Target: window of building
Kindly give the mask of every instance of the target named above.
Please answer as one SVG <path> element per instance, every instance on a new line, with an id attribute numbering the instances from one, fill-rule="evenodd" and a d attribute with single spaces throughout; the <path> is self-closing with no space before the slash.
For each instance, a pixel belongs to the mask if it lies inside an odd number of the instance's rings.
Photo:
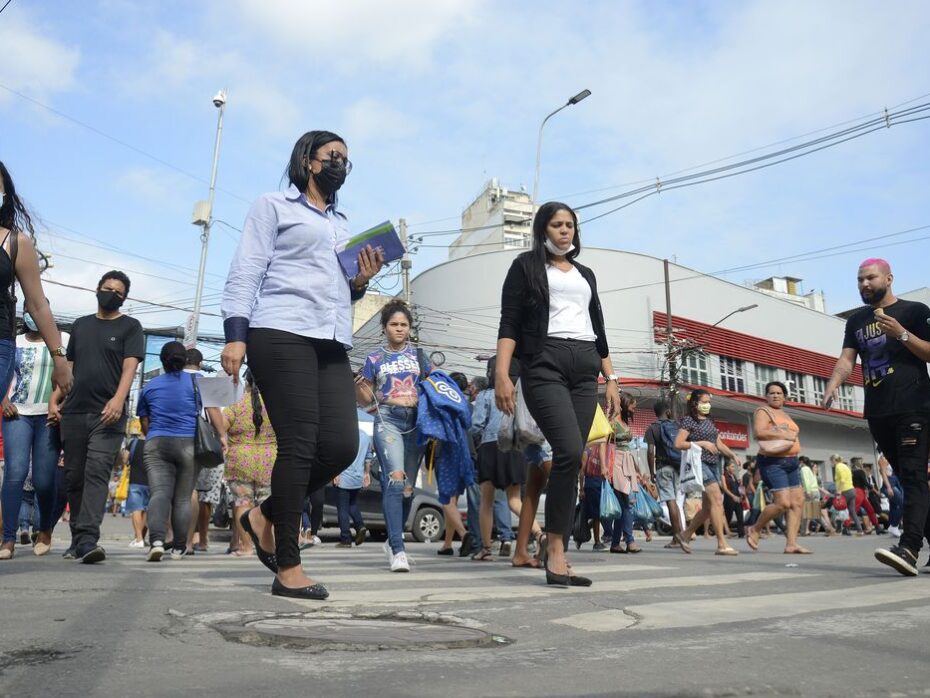
<path id="1" fill-rule="evenodd" d="M 681 378 L 684 383 L 702 386 L 709 386 L 709 380 L 706 355 L 698 352 L 688 352 L 683 356 L 681 370 Z"/>
<path id="2" fill-rule="evenodd" d="M 744 374 L 743 361 L 727 357 L 720 357 L 721 367 L 721 387 L 725 390 L 742 393 L 745 392 Z"/>
<path id="3" fill-rule="evenodd" d="M 806 383 L 806 376 L 800 373 L 786 372 L 786 382 L 789 392 L 789 399 L 802 403 L 809 403 L 809 395 Z"/>
<path id="4" fill-rule="evenodd" d="M 813 402 L 816 406 L 822 404 L 825 396 L 827 380 L 819 377 L 812 377 L 813 389 Z"/>
<path id="5" fill-rule="evenodd" d="M 855 409 L 854 388 L 849 385 L 841 385 L 839 388 L 839 408 L 853 412 Z"/>
<path id="6" fill-rule="evenodd" d="M 778 369 L 770 366 L 755 364 L 755 394 L 761 396 L 765 397 L 765 387 L 767 383 L 780 380 L 779 376 Z"/>

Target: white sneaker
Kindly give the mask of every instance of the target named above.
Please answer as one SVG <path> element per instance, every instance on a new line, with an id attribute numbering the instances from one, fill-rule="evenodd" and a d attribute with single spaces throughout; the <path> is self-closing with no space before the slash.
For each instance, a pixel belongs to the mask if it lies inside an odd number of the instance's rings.
<path id="1" fill-rule="evenodd" d="M 385 541 L 382 546 L 382 549 L 386 557 L 386 559 L 389 564 L 392 564 L 394 556 L 391 548 L 389 542 Z"/>
<path id="2" fill-rule="evenodd" d="M 902 531 L 897 527 L 889 527 L 887 531 L 889 535 L 900 538 L 901 534 L 902 536 Z"/>
<path id="3" fill-rule="evenodd" d="M 145 547 L 144 541 L 139 539 L 135 539 L 129 543 L 129 548 L 140 549 Z"/>
<path id="4" fill-rule="evenodd" d="M 391 572 L 403 572 L 405 573 L 410 571 L 410 566 L 405 552 L 402 551 L 393 556 L 391 564 Z"/>
<path id="5" fill-rule="evenodd" d="M 160 562 L 165 552 L 163 544 L 161 541 L 154 541 L 145 559 L 149 562 Z"/>
<path id="6" fill-rule="evenodd" d="M 318 536 L 314 535 L 310 537 L 310 542 L 314 545 L 319 545 L 323 542 L 321 540 Z"/>
<path id="7" fill-rule="evenodd" d="M 170 555 L 170 559 L 177 561 L 182 560 L 185 556 L 185 549 L 181 548 L 182 549 L 176 548 L 172 548 Z"/>

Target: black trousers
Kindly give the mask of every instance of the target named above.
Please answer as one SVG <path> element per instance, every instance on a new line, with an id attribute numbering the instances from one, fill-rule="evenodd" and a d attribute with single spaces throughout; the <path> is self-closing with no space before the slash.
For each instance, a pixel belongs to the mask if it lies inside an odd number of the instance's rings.
<path id="1" fill-rule="evenodd" d="M 277 441 L 277 457 L 272 472 L 270 497 L 261 504 L 262 512 L 274 525 L 278 566 L 289 567 L 300 564 L 298 534 L 304 498 L 324 486 L 353 462 L 358 451 L 358 427 L 353 379 L 346 351 L 342 344 L 333 340 L 320 340 L 273 329 L 252 329 L 248 335 L 248 363 L 263 397 Z"/>
<path id="2" fill-rule="evenodd" d="M 313 535 L 316 535 L 322 526 L 323 518 L 323 509 L 325 502 L 325 487 L 314 491 L 304 500 L 304 511 L 309 522 L 309 529 Z"/>
<path id="3" fill-rule="evenodd" d="M 524 358 L 521 380 L 527 407 L 553 450 L 552 468 L 548 483 L 545 510 L 545 531 L 566 536 L 571 527 L 575 504 L 578 476 L 583 452 L 594 417 L 597 401 L 597 377 L 600 371 L 601 359 L 593 342 L 549 338 L 539 354 Z"/>
<path id="4" fill-rule="evenodd" d="M 741 502 L 735 502 L 724 494 L 724 507 L 725 519 L 729 525 L 732 521 L 733 516 L 735 516 L 738 534 L 740 538 L 744 538 L 744 512 Z"/>
<path id="5" fill-rule="evenodd" d="M 89 413 L 63 414 L 61 421 L 61 429 L 67 497 L 70 509 L 71 548 L 83 555 L 97 545 L 108 496 L 109 483 L 125 431 L 125 418 L 112 425 L 104 425 L 99 414 Z"/>
<path id="6" fill-rule="evenodd" d="M 924 412 L 868 418 L 870 431 L 879 448 L 891 464 L 904 492 L 903 529 L 900 545 L 916 553 L 920 551 L 930 508 L 930 488 L 928 484 L 927 465 L 930 454 L 930 416 Z"/>

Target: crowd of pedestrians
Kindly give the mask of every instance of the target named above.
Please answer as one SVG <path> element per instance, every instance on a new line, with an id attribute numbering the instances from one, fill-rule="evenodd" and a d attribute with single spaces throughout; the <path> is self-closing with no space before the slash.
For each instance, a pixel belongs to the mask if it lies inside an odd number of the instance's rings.
<path id="1" fill-rule="evenodd" d="M 418 481 L 435 481 L 446 532 L 438 555 L 492 561 L 495 535 L 514 566 L 543 570 L 547 584 L 564 587 L 593 585 L 568 562 L 570 538 L 580 547 L 593 533 L 593 550 L 618 554 L 641 553 L 636 530 L 670 532 L 668 547 L 689 553 L 698 534 L 716 539 L 715 555 L 736 557 L 735 538 L 756 552 L 776 530 L 785 537 L 784 554 L 811 555 L 798 539 L 813 535 L 889 533 L 901 540 L 874 555 L 906 576 L 916 574 L 917 554 L 930 530 L 927 473 L 930 402 L 930 309 L 893 296 L 891 269 L 884 260 L 867 259 L 858 271 L 864 308 L 849 318 L 843 350 L 823 400 L 826 410 L 859 356 L 864 361 L 866 417 L 881 454 L 875 470 L 850 466 L 834 454 L 827 482 L 803 453 L 800 429 L 785 409 L 786 385 L 771 381 L 751 423 L 759 454 L 743 463 L 726 443 L 713 419 L 713 394 L 701 387 L 690 392 L 680 409 L 673 399 L 655 398 L 655 420 L 644 432 L 645 464 L 637 457 L 636 398 L 622 390 L 612 365 L 596 275 L 578 261 L 582 248 L 577 216 L 566 203 L 541 204 L 532 223 L 532 248 L 515 258 L 502 285 L 498 343 L 486 375 L 472 379 L 436 368 L 415 340 L 414 313 L 404 301 L 392 300 L 381 310 L 382 345 L 353 373 L 351 308 L 383 265 L 382 251 L 368 246 L 357 253 L 358 274 L 347 275 L 336 255 L 350 235 L 337 195 L 352 168 L 345 141 L 333 132 L 310 131 L 297 140 L 286 169 L 289 189 L 261 196 L 250 209 L 221 302 L 226 340 L 220 361 L 226 373 L 245 384 L 241 400 L 223 409 L 205 405 L 199 388 L 202 354 L 175 341 L 160 349 L 161 374 L 145 383 L 136 406 L 142 433 L 127 439 L 127 398 L 146 348 L 140 322 L 119 312 L 130 291 L 130 279 L 118 270 L 104 274 L 96 286 L 97 311 L 74 322 L 69 336 L 59 333 L 41 285 L 30 219 L 2 162 L 0 285 L 0 375 L 5 453 L 2 492 L 3 539 L 0 560 L 13 559 L 21 526 L 29 528 L 33 554 L 48 555 L 55 526 L 67 509 L 71 538 L 63 557 L 94 565 L 106 559 L 99 530 L 110 500 L 131 517 L 133 547 L 154 563 L 207 551 L 210 517 L 231 507 L 231 556 L 256 558 L 273 574 L 272 595 L 324 600 L 330 592 L 302 568 L 301 551 L 319 544 L 327 486 L 334 493 L 341 548 L 363 545 L 371 533 L 359 506 L 360 493 L 378 481 L 385 532 L 385 567 L 395 574 L 412 571 L 405 540 Z M 24 293 L 23 334 L 17 336 L 16 285 Z M 536 513 L 545 492 L 544 526 Z M 459 511 L 459 497 L 467 497 L 467 517 Z"/>

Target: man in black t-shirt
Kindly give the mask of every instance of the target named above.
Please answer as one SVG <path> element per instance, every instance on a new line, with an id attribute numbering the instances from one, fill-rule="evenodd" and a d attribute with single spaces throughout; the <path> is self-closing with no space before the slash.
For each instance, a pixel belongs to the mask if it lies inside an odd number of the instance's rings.
<path id="1" fill-rule="evenodd" d="M 129 293 L 130 279 L 121 271 L 109 271 L 101 278 L 97 288 L 98 309 L 95 314 L 79 318 L 74 323 L 66 355 L 73 368 L 74 382 L 71 392 L 64 398 L 56 389 L 50 401 L 49 419 L 54 422 L 60 421 L 72 537 L 72 543 L 64 557 L 71 559 L 76 558 L 87 564 L 103 561 L 106 556 L 104 549 L 98 545 L 101 524 L 105 510 L 111 468 L 122 443 L 126 422 L 125 403 L 138 366 L 145 354 L 145 342 L 141 324 L 137 320 L 121 314 L 119 310 Z"/>
<path id="2" fill-rule="evenodd" d="M 898 544 L 875 552 L 876 559 L 907 576 L 917 576 L 917 555 L 920 550 L 930 502 L 927 474 L 928 456 L 930 452 L 930 378 L 926 369 L 930 358 L 930 308 L 923 304 L 895 298 L 891 288 L 893 277 L 889 264 L 882 259 L 868 259 L 861 264 L 858 273 L 858 288 L 865 306 L 847 319 L 843 350 L 825 392 L 824 407 L 828 409 L 835 398 L 837 389 L 852 372 L 857 357 L 861 358 L 865 390 L 865 416 L 874 439 L 891 464 L 904 490 L 903 533 Z"/>
<path id="3" fill-rule="evenodd" d="M 658 400 L 653 407 L 657 420 L 646 431 L 644 438 L 647 444 L 647 459 L 652 481 L 656 485 L 660 501 L 665 501 L 668 508 L 671 528 L 674 536 L 678 536 L 682 531 L 680 509 L 678 505 L 677 497 L 679 485 L 680 453 L 670 454 L 662 433 L 663 423 L 672 421 L 671 404 L 664 400 Z"/>

